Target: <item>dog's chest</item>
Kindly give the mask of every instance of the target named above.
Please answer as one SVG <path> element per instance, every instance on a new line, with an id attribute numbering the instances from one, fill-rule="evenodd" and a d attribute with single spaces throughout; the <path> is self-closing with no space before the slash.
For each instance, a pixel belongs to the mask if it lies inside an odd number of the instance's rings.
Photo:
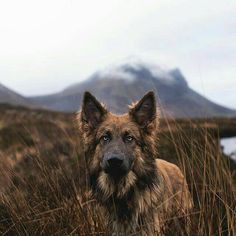
<path id="1" fill-rule="evenodd" d="M 140 215 L 140 212 L 138 212 L 138 208 L 135 204 L 135 202 L 131 202 L 119 200 L 119 201 L 114 202 L 114 203 L 113 207 L 107 208 L 109 227 L 109 231 L 112 232 L 111 235 L 118 235 L 120 236 L 133 234 L 138 235 L 150 235 L 146 233 L 150 231 L 150 230 L 146 221 L 148 216 Z"/>

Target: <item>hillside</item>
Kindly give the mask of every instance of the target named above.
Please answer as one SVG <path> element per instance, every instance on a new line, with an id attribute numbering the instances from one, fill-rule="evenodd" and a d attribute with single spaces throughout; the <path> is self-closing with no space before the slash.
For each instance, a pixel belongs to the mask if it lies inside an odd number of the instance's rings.
<path id="1" fill-rule="evenodd" d="M 35 107 L 35 104 L 27 98 L 24 97 L 10 89 L 0 83 L 0 103 L 5 103 L 15 105 L 20 105 L 30 107 Z"/>
<path id="2" fill-rule="evenodd" d="M 35 155 L 39 150 L 44 153 L 47 159 L 49 153 L 54 152 L 53 156 L 57 153 L 61 153 L 56 156 L 57 159 L 61 154 L 70 156 L 77 148 L 79 138 L 76 123 L 76 115 L 72 113 L 56 112 L 39 109 L 31 109 L 20 106 L 15 106 L 3 104 L 0 104 L 0 162 L 5 161 L 15 164 L 30 155 Z M 217 139 L 219 134 L 220 138 L 227 137 L 232 137 L 236 136 L 236 118 L 217 118 L 215 119 L 194 119 L 190 120 L 186 119 L 181 119 L 169 120 L 161 119 L 159 131 L 160 141 L 159 153 L 162 158 L 175 162 L 177 157 L 172 155 L 174 150 L 170 151 L 171 146 L 167 137 L 171 135 L 170 130 L 173 135 L 179 135 L 180 131 L 186 134 L 190 131 L 190 135 L 195 135 L 194 132 L 201 132 L 207 130 Z M 235 164 L 230 160 L 232 166 L 236 169 Z M 194 140 L 198 137 L 194 136 Z"/>
<path id="3" fill-rule="evenodd" d="M 87 190 L 86 166 L 76 127 L 75 114 L 46 111 L 37 109 L 28 109 L 20 106 L 0 105 L 0 192 L 0 235 L 104 235 L 108 235 L 104 218 L 94 206 L 94 199 L 90 199 Z M 236 167 L 234 162 L 222 154 L 218 146 L 218 131 L 223 136 L 236 136 L 236 119 L 218 119 L 207 120 L 162 120 L 160 126 L 157 142 L 158 153 L 161 158 L 177 164 L 185 174 L 194 200 L 194 208 L 190 215 L 191 224 L 187 224 L 185 215 L 178 219 L 168 219 L 165 235 L 219 235 L 219 232 L 226 232 L 230 235 L 235 235 L 235 215 L 233 210 L 236 206 L 235 189 Z"/>
<path id="4" fill-rule="evenodd" d="M 54 110 L 71 112 L 79 109 L 83 92 L 87 90 L 91 92 L 102 101 L 106 103 L 111 110 L 117 113 L 122 113 L 127 111 L 127 105 L 139 99 L 143 94 L 149 90 L 154 90 L 159 98 L 160 106 L 164 114 L 168 116 L 179 117 L 217 117 L 224 116 L 228 117 L 232 116 L 236 116 L 236 111 L 219 105 L 210 101 L 190 88 L 185 78 L 179 69 L 165 70 L 160 67 L 146 64 L 136 63 L 131 64 L 127 63 L 117 66 L 111 67 L 95 73 L 86 80 L 82 82 L 70 86 L 61 92 L 47 96 L 33 97 L 32 100 L 39 105 Z"/>

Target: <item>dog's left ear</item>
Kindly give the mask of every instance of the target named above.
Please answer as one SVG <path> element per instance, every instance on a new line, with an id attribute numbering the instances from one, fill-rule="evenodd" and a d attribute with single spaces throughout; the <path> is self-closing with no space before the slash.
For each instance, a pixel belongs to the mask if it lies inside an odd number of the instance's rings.
<path id="1" fill-rule="evenodd" d="M 130 109 L 129 114 L 134 121 L 138 123 L 141 128 L 145 128 L 146 127 L 156 119 L 156 103 L 155 96 L 153 91 L 149 91 L 151 92 L 146 93 L 143 98 L 132 107 Z"/>
<path id="2" fill-rule="evenodd" d="M 91 130 L 95 129 L 98 125 L 98 124 L 102 122 L 105 115 L 106 113 L 107 115 L 107 111 L 105 108 L 91 93 L 85 91 L 83 99 L 82 109 L 80 113 L 80 120 L 83 124 L 83 126 L 85 129 L 85 131 Z"/>

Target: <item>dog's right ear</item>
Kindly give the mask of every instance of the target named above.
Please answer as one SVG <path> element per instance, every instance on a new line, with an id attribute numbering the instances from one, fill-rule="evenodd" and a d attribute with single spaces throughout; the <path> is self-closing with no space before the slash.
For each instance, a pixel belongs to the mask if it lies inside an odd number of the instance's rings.
<path id="1" fill-rule="evenodd" d="M 104 117 L 106 113 L 107 115 L 107 111 L 103 105 L 99 102 L 97 100 L 91 93 L 87 92 L 84 93 L 84 94 L 82 106 L 82 109 L 79 115 L 80 115 L 80 123 L 81 121 L 83 125 L 82 125 L 85 129 L 85 131 L 91 130 L 95 129 L 100 122 L 102 122 L 102 121 Z"/>
<path id="2" fill-rule="evenodd" d="M 154 120 L 156 119 L 156 104 L 155 95 L 153 91 L 149 91 L 149 92 L 145 94 L 143 98 L 133 106 L 130 109 L 129 113 L 130 115 L 133 119 L 135 121 L 143 128 L 150 124 Z"/>

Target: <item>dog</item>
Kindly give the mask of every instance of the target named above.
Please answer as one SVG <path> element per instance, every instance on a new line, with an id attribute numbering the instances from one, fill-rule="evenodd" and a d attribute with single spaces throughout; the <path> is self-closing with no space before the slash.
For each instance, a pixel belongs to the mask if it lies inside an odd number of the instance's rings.
<path id="1" fill-rule="evenodd" d="M 83 101 L 81 110 L 77 116 L 89 177 L 89 186 L 93 197 L 104 213 L 104 218 L 107 222 L 110 235 L 155 235 L 161 232 L 168 218 L 187 214 L 193 207 L 192 199 L 185 178 L 180 170 L 177 166 L 166 161 L 158 158 L 157 147 L 157 135 L 159 123 L 159 119 L 154 92 L 150 91 L 144 95 L 142 99 L 136 103 L 129 106 L 128 113 L 121 115 L 116 115 L 108 111 L 105 106 L 98 101 L 93 95 L 88 92 L 84 93 Z"/>

